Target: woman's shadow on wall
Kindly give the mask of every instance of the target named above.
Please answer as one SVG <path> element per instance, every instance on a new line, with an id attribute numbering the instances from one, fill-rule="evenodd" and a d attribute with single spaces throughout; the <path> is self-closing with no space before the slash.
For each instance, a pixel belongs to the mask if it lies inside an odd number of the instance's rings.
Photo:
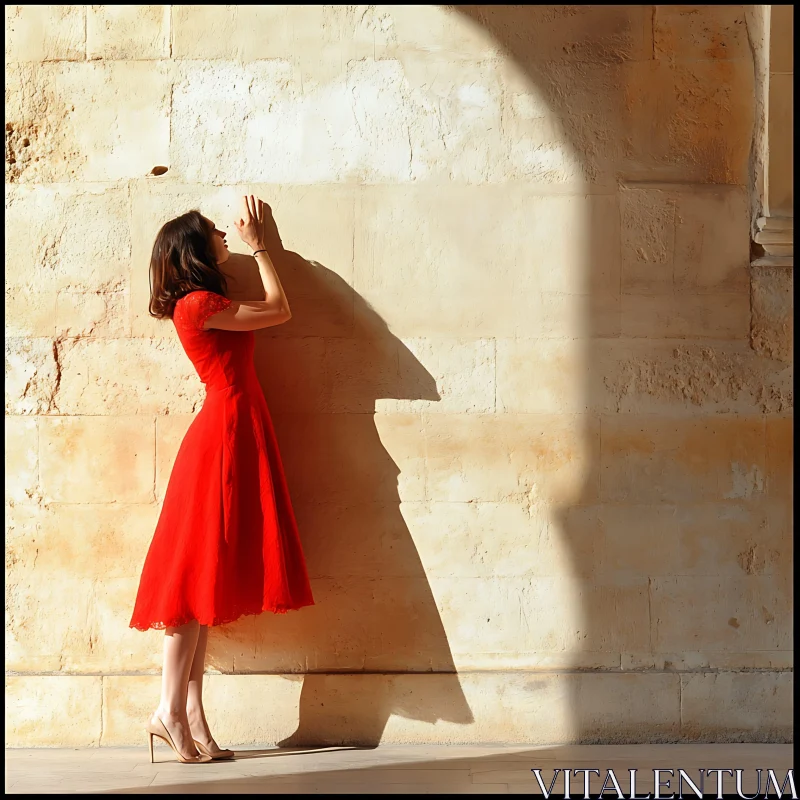
<path id="1" fill-rule="evenodd" d="M 418 415 L 374 416 L 378 398 L 440 401 L 434 379 L 370 306 L 334 271 L 284 248 L 274 225 L 268 249 L 295 316 L 289 323 L 256 333 L 255 364 L 273 421 L 302 540 L 316 605 L 283 615 L 262 614 L 223 627 L 209 641 L 209 663 L 225 672 L 294 675 L 302 682 L 297 729 L 278 743 L 282 746 L 341 744 L 378 745 L 391 714 L 422 722 L 472 723 L 473 717 L 462 691 L 438 608 L 401 507 L 401 497 L 424 515 L 423 428 Z M 233 253 L 225 266 L 230 299 L 252 299 L 264 291 L 254 258 Z M 402 463 L 399 467 L 383 442 Z"/>

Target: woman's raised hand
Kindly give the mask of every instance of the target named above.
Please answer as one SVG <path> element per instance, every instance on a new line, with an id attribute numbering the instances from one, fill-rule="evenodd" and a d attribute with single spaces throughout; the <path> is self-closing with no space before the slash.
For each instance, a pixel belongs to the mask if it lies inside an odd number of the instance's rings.
<path id="1" fill-rule="evenodd" d="M 239 219 L 234 221 L 234 225 L 242 241 L 254 250 L 265 249 L 267 229 L 267 222 L 271 217 L 271 211 L 267 204 L 251 195 L 245 195 L 242 199 L 241 215 Z"/>

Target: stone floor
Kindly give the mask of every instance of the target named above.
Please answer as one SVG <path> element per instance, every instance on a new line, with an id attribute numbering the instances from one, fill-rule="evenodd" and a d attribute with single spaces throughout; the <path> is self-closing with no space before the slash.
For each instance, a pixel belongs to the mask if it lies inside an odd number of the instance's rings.
<path id="1" fill-rule="evenodd" d="M 771 768 L 782 786 L 793 763 L 792 744 L 575 745 L 542 747 L 522 746 L 474 746 L 383 745 L 376 748 L 332 747 L 316 749 L 241 748 L 233 761 L 196 765 L 180 765 L 166 746 L 156 744 L 156 763 L 150 765 L 144 735 L 141 748 L 6 749 L 6 793 L 391 793 L 498 793 L 543 794 L 531 770 L 538 767 L 547 790 L 556 769 L 560 769 L 553 791 L 560 796 L 564 791 L 563 769 L 599 769 L 600 777 L 591 772 L 590 792 L 598 792 L 607 779 L 606 797 L 618 797 L 608 772 L 613 772 L 625 797 L 630 793 L 630 769 L 637 769 L 635 790 L 638 797 L 654 790 L 653 769 L 673 769 L 675 776 L 667 789 L 668 773 L 662 773 L 662 797 L 678 792 L 677 777 L 680 768 L 699 786 L 699 768 L 743 770 L 743 792 L 752 795 L 758 791 L 756 768 L 764 770 L 759 795 L 763 797 L 767 772 Z M 571 774 L 572 797 L 582 797 L 584 773 Z M 706 777 L 705 796 L 716 796 L 716 776 Z M 735 778 L 724 774 L 723 791 L 736 795 Z M 683 783 L 683 797 L 698 796 L 690 785 Z M 776 797 L 775 789 L 770 785 L 770 796 Z"/>

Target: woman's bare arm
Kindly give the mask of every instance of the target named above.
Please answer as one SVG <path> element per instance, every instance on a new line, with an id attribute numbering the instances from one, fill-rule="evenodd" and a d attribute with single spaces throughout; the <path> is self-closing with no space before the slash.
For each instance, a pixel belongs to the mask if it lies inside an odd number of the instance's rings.
<path id="1" fill-rule="evenodd" d="M 232 301 L 229 307 L 211 316 L 205 322 L 202 328 L 206 330 L 210 328 L 233 331 L 243 331 L 256 330 L 284 323 L 292 318 L 288 308 L 276 307 L 273 301 L 264 301 Z"/>
<path id="2" fill-rule="evenodd" d="M 228 308 L 209 317 L 204 324 L 204 329 L 214 328 L 235 331 L 255 330 L 284 323 L 292 317 L 286 296 L 271 259 L 265 247 L 267 216 L 271 211 L 266 204 L 252 196 L 244 196 L 242 209 L 243 214 L 239 221 L 234 223 L 243 241 L 253 249 L 265 292 L 265 300 L 243 301 L 234 301 Z"/>

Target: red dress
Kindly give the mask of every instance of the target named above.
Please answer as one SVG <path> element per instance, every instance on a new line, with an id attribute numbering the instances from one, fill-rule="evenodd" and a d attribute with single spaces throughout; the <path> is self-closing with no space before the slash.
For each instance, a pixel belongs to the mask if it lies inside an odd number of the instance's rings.
<path id="1" fill-rule="evenodd" d="M 208 291 L 194 291 L 177 301 L 173 319 L 180 341 L 206 387 L 205 402 L 185 434 L 173 466 L 156 529 L 144 563 L 130 626 L 142 630 L 180 625 L 195 619 L 208 626 L 231 622 L 244 615 L 270 611 L 280 613 L 314 604 L 301 544 L 272 422 L 253 362 L 255 338 L 252 331 L 202 330 L 205 319 L 231 305 L 229 299 Z"/>

